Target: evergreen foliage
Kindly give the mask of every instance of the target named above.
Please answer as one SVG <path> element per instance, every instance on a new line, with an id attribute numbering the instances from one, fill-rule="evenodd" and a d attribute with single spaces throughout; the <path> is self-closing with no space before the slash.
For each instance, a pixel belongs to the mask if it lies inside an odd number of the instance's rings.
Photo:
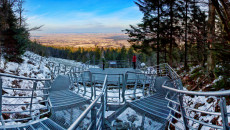
<path id="1" fill-rule="evenodd" d="M 0 5 L 1 16 L 0 23 L 3 23 L 0 29 L 0 35 L 2 35 L 2 48 L 3 54 L 6 59 L 10 61 L 19 62 L 19 63 L 23 61 L 22 60 L 20 56 L 24 53 L 27 47 L 27 44 L 30 42 L 29 37 L 29 33 L 26 28 L 22 26 L 18 26 L 18 20 L 13 10 L 13 6 L 14 4 L 9 1 L 5 1 L 1 0 L 1 7 Z"/>
<path id="2" fill-rule="evenodd" d="M 136 53 L 132 47 L 128 48 L 125 48 L 124 46 L 121 48 L 100 48 L 96 46 L 95 48 L 84 48 L 78 47 L 80 48 L 68 47 L 62 47 L 48 46 L 44 46 L 40 44 L 36 41 L 29 43 L 28 46 L 28 50 L 40 55 L 43 56 L 49 57 L 50 56 L 54 57 L 67 59 L 74 60 L 85 63 L 86 62 L 90 60 L 91 62 L 89 63 L 94 64 L 99 64 L 102 60 L 102 53 L 104 53 L 104 57 L 106 61 L 122 60 L 122 61 L 130 63 L 130 66 L 132 62 L 132 58 L 134 54 L 135 52 L 137 56 L 137 58 L 140 62 L 144 62 L 148 65 L 152 65 L 156 63 L 152 62 L 155 61 L 153 52 L 150 56 L 143 53 Z"/>

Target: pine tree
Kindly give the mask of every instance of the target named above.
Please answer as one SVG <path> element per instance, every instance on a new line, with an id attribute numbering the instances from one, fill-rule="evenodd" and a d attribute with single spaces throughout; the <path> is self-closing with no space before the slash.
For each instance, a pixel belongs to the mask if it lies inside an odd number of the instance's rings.
<path id="1" fill-rule="evenodd" d="M 1 2 L 0 10 L 3 12 L 3 17 L 6 24 L 3 26 L 5 26 L 3 30 L 1 30 L 2 34 L 4 38 L 3 43 L 3 48 L 4 56 L 7 60 L 12 61 L 18 62 L 22 62 L 22 60 L 20 56 L 24 53 L 26 49 L 26 45 L 30 42 L 29 37 L 29 33 L 26 29 L 25 27 L 18 27 L 18 23 L 17 19 L 13 10 L 13 4 L 7 1 L 3 1 L 5 2 Z"/>
<path id="2" fill-rule="evenodd" d="M 161 40 L 163 32 L 162 33 L 161 22 L 161 17 L 163 13 L 163 2 L 160 0 L 155 1 L 149 0 L 137 0 L 139 1 L 135 2 L 138 6 L 141 12 L 143 12 L 144 16 L 142 20 L 142 23 L 138 24 L 136 27 L 131 25 L 131 29 L 127 29 L 125 30 L 128 35 L 129 33 L 129 37 L 130 37 L 128 41 L 132 44 L 132 46 L 135 50 L 143 52 L 149 55 L 151 54 L 151 52 L 156 50 L 157 54 L 157 64 L 161 63 L 160 62 L 160 54 L 161 48 L 160 50 L 160 45 L 162 42 Z"/>

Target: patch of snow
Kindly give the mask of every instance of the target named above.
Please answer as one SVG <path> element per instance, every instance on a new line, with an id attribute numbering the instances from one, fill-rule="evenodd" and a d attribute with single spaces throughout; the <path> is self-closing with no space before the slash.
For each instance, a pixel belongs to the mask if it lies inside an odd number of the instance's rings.
<path id="1" fill-rule="evenodd" d="M 219 77 L 212 82 L 214 84 L 219 81 L 223 79 L 223 76 L 220 75 Z"/>

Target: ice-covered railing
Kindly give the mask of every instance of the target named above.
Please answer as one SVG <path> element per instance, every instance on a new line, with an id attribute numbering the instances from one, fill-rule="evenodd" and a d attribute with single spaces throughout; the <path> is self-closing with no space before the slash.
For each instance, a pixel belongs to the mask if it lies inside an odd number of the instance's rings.
<path id="1" fill-rule="evenodd" d="M 91 113 L 91 121 L 87 129 L 91 129 L 96 130 L 94 129 L 101 130 L 99 129 L 103 130 L 105 125 L 104 126 L 105 118 L 105 113 L 107 101 L 107 93 L 106 95 L 107 87 L 107 76 L 106 74 L 104 81 L 102 91 L 93 101 L 88 107 L 79 117 L 68 129 L 69 130 L 73 130 L 77 129 L 80 124 L 87 116 L 90 111 Z"/>
<path id="2" fill-rule="evenodd" d="M 75 72 L 83 71 L 87 69 L 88 69 L 86 65 L 83 64 L 79 66 L 78 67 L 69 65 L 61 64 L 62 63 L 57 64 L 53 62 L 48 62 L 49 69 L 51 70 L 51 77 L 54 78 L 58 76 L 59 75 L 64 75 Z"/>
<path id="3" fill-rule="evenodd" d="M 91 99 L 93 98 L 93 88 L 92 73 L 89 71 L 77 71 L 69 73 L 69 77 L 72 85 L 72 88 L 76 87 L 77 89 L 77 93 L 80 94 L 80 91 L 83 91 L 82 96 L 85 96 Z M 90 90 L 86 90 L 88 89 L 86 88 L 89 83 L 90 85 Z M 83 86 L 83 90 L 80 86 L 80 84 L 81 82 Z M 90 96 L 86 94 L 89 93 L 90 93 Z"/>
<path id="4" fill-rule="evenodd" d="M 105 68 L 111 68 L 109 67 L 118 68 L 131 68 L 133 64 L 133 63 L 128 60 L 105 60 Z M 97 66 L 103 67 L 102 66 L 103 63 L 102 60 L 98 60 L 94 61 L 95 60 L 90 60 L 85 63 L 88 68 L 91 68 L 89 67 L 93 68 Z M 140 62 L 135 63 L 137 64 L 137 67 L 141 66 L 139 64 L 139 63 Z"/>
<path id="5" fill-rule="evenodd" d="M 49 90 L 51 87 L 51 79 L 42 79 L 30 78 L 18 76 L 2 73 L 0 73 L 0 109 L 1 123 L 0 128 L 5 128 L 5 126 L 7 126 L 13 122 L 26 122 L 30 120 L 34 120 L 38 119 L 42 117 L 50 112 L 49 95 Z"/>
<path id="6" fill-rule="evenodd" d="M 177 79 L 181 77 L 176 73 L 174 69 L 170 68 L 172 67 L 166 63 L 165 63 L 151 67 L 147 67 L 144 71 L 143 69 L 144 73 L 148 73 L 149 75 L 149 73 L 156 74 L 159 76 L 167 76 L 171 79 Z"/>
<path id="7" fill-rule="evenodd" d="M 168 92 L 166 96 L 166 100 L 168 100 L 168 108 L 170 109 L 170 113 L 168 119 L 169 122 L 168 129 L 199 129 L 198 127 L 201 125 L 204 126 L 211 128 L 218 129 L 229 129 L 228 120 L 230 113 L 227 112 L 225 96 L 229 96 L 230 94 L 230 90 L 225 91 L 207 92 L 203 92 L 187 91 L 183 90 L 183 86 L 179 75 L 167 64 L 162 64 L 158 66 L 153 67 L 156 74 L 160 76 L 165 76 L 169 77 L 170 80 L 164 82 L 162 86 L 164 88 L 168 90 Z M 220 107 L 220 111 L 218 112 L 217 112 L 213 110 L 203 109 L 192 107 L 186 103 L 186 96 L 202 96 L 209 97 L 214 96 L 218 102 L 217 101 L 218 106 L 216 107 Z M 223 124 L 219 125 L 213 124 L 203 120 L 199 120 L 198 116 L 195 118 L 189 115 L 193 112 L 199 113 L 197 114 L 200 115 L 208 115 L 214 117 L 221 117 L 222 123 Z M 197 125 L 191 125 L 193 124 L 199 124 Z M 199 126 L 197 127 L 194 126 Z"/>
<path id="8" fill-rule="evenodd" d="M 117 99 L 117 103 L 119 103 L 124 102 L 124 89 L 125 89 L 124 75 L 122 74 L 110 74 L 96 73 L 92 73 L 89 71 L 83 71 L 81 72 L 76 72 L 70 73 L 70 80 L 77 90 L 75 91 L 79 94 L 83 94 L 81 95 L 91 99 L 95 99 L 98 95 L 99 92 L 100 94 L 103 90 L 102 91 L 103 85 L 102 87 L 104 80 L 102 80 L 107 74 L 108 78 L 107 80 L 109 91 L 112 95 L 107 98 L 113 99 Z M 111 100 L 112 101 L 108 103 L 116 103 Z M 80 83 L 83 86 L 81 87 L 80 88 Z M 90 86 L 90 89 L 87 89 L 87 87 L 89 88 Z M 111 91 L 114 90 L 116 91 Z M 122 98 L 122 102 L 121 100 Z"/>
<path id="9" fill-rule="evenodd" d="M 167 97 L 165 98 L 169 101 L 168 108 L 172 110 L 169 116 L 169 124 L 168 126 L 169 130 L 173 126 L 178 129 L 199 129 L 196 127 L 196 128 L 191 124 L 196 124 L 194 123 L 200 124 L 195 126 L 198 126 L 200 125 L 216 129 L 222 129 L 226 130 L 230 128 L 228 122 L 229 124 L 228 119 L 230 115 L 229 111 L 228 113 L 227 111 L 226 102 L 225 96 L 229 96 L 230 94 L 230 90 L 223 91 L 207 92 L 200 92 L 190 91 L 180 90 L 176 88 L 170 87 L 169 86 L 175 81 L 171 80 L 167 81 L 163 84 L 163 88 L 167 89 L 175 93 L 178 93 L 173 97 Z M 186 103 L 186 99 L 185 96 L 203 96 L 208 97 L 212 96 L 216 97 L 217 103 L 218 106 L 215 106 L 220 108 L 220 111 L 217 111 L 205 109 L 200 109 L 200 107 L 196 108 L 192 107 Z M 216 125 L 218 124 L 213 124 L 203 120 L 200 120 L 199 117 L 195 118 L 190 116 L 191 111 L 192 112 L 196 112 L 200 114 L 198 115 L 208 115 L 216 118 L 220 116 L 222 124 Z"/>
<path id="10" fill-rule="evenodd" d="M 108 91 L 106 91 L 106 94 L 109 93 L 111 94 L 108 96 L 107 97 L 108 102 L 106 103 L 113 104 L 119 104 L 124 102 L 125 101 L 124 96 L 125 86 L 124 75 L 122 74 L 110 74 L 96 73 L 92 73 L 92 80 L 94 84 L 93 83 L 94 100 L 98 95 L 98 93 L 103 92 L 103 86 L 101 85 L 100 84 L 105 81 L 103 81 L 99 80 L 104 78 L 103 77 L 107 76 L 107 85 Z M 122 102 L 121 100 L 122 97 Z M 100 78 L 101 77 L 103 78 Z"/>
<path id="11" fill-rule="evenodd" d="M 151 74 L 140 72 L 127 71 L 125 74 L 125 90 L 131 90 L 133 90 L 128 92 L 126 91 L 125 92 L 125 97 L 130 96 L 130 95 L 133 96 L 133 99 L 137 99 L 137 96 L 139 96 L 143 97 L 151 94 L 156 91 L 155 86 L 154 87 L 156 80 L 156 74 Z M 127 102 L 130 99 L 126 99 Z M 142 91 L 139 91 L 140 90 Z"/>
<path id="12" fill-rule="evenodd" d="M 182 89 L 183 87 L 180 77 L 171 66 L 166 63 L 165 63 L 151 67 L 148 67 L 143 70 L 142 69 L 143 73 L 148 74 L 156 74 L 158 76 L 166 76 L 171 80 L 173 80 L 175 85 L 173 86 L 176 87 L 179 89 Z"/>

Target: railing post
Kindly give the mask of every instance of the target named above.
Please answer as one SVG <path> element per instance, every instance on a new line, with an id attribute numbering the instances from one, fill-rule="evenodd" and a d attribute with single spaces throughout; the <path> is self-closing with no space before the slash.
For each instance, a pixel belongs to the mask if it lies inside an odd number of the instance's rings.
<path id="1" fill-rule="evenodd" d="M 228 120 L 228 118 L 226 106 L 226 101 L 225 97 L 220 97 L 220 102 L 221 114 L 223 126 L 223 129 L 225 130 L 229 129 Z"/>
<path id="2" fill-rule="evenodd" d="M 66 72 L 66 64 L 64 70 L 64 76 Z"/>
<path id="3" fill-rule="evenodd" d="M 37 82 L 35 80 L 33 83 L 33 87 L 32 92 L 30 106 L 30 115 L 32 118 L 33 120 L 32 113 L 32 107 L 34 95 L 33 97 L 34 94 L 34 90 L 35 91 L 37 86 Z"/>
<path id="4" fill-rule="evenodd" d="M 143 85 L 142 88 L 142 92 L 143 96 L 147 96 L 145 94 L 145 88 L 147 77 L 144 73 L 143 83 L 141 84 Z"/>
<path id="5" fill-rule="evenodd" d="M 59 67 L 58 71 L 58 75 L 59 75 L 61 67 L 61 64 L 59 63 L 58 69 Z"/>
<path id="6" fill-rule="evenodd" d="M 166 63 L 165 66 L 165 74 L 166 72 L 165 76 L 168 76 L 168 67 Z"/>
<path id="7" fill-rule="evenodd" d="M 0 75 L 0 117 L 2 117 L 2 79 Z"/>
<path id="8" fill-rule="evenodd" d="M 75 79 L 76 83 L 76 84 L 78 88 L 77 94 L 78 93 L 79 93 L 80 90 L 79 79 L 80 76 L 79 75 L 77 76 L 75 72 L 74 74 L 76 81 Z"/>
<path id="9" fill-rule="evenodd" d="M 126 81 L 127 83 L 128 78 L 128 74 L 126 72 L 125 77 L 123 74 L 122 77 L 122 85 L 123 83 L 122 90 L 122 94 L 123 102 L 126 102 L 125 97 Z"/>
<path id="10" fill-rule="evenodd" d="M 180 94 L 179 97 L 180 106 L 181 112 L 182 115 L 181 115 L 183 119 L 184 126 L 185 130 L 189 130 L 188 125 L 188 124 L 187 120 L 185 116 L 186 116 L 185 110 L 183 106 L 183 94 Z"/>
<path id="11" fill-rule="evenodd" d="M 102 121 L 101 126 L 102 130 L 104 129 L 104 121 L 105 115 L 104 117 L 105 113 L 105 107 L 106 105 L 104 101 L 104 93 L 101 97 L 102 111 L 101 109 L 102 113 Z"/>
<path id="12" fill-rule="evenodd" d="M 54 79 L 56 71 L 56 66 L 54 66 L 53 71 L 52 73 L 51 71 L 52 75 L 53 80 Z"/>
<path id="13" fill-rule="evenodd" d="M 97 121 L 96 112 L 95 105 L 91 110 L 91 118 L 92 126 L 91 130 L 96 130 L 96 121 L 97 123 L 96 119 Z"/>
<path id="14" fill-rule="evenodd" d="M 46 95 L 44 99 L 47 100 L 48 100 L 49 94 L 49 91 L 48 89 L 46 90 L 47 89 L 43 90 L 44 95 L 45 94 L 48 94 L 47 97 Z M 51 81 L 45 81 L 45 83 L 44 88 L 49 88 L 51 83 L 49 82 Z M 48 102 L 45 103 L 48 109 L 49 109 L 48 106 Z"/>
<path id="15" fill-rule="evenodd" d="M 93 73 L 89 72 L 90 83 L 91 87 L 91 95 L 90 99 L 94 98 L 93 97 L 93 85 L 92 78 L 92 74 Z"/>
<path id="16" fill-rule="evenodd" d="M 107 81 L 106 81 L 105 94 L 105 111 L 107 108 L 106 107 L 108 98 L 107 97 Z"/>
<path id="17" fill-rule="evenodd" d="M 135 84 L 133 94 L 133 95 L 136 100 L 136 91 L 138 83 L 139 76 L 135 76 L 137 77 L 135 80 Z"/>
<path id="18" fill-rule="evenodd" d="M 94 82 L 93 88 L 93 92 L 92 92 L 94 96 L 94 99 L 96 99 L 96 89 L 95 76 L 93 76 Z"/>
<path id="19" fill-rule="evenodd" d="M 118 81 L 119 93 L 119 105 L 120 103 L 120 95 L 121 97 L 120 90 L 120 74 L 119 77 Z"/>
<path id="20" fill-rule="evenodd" d="M 81 75 L 82 78 L 82 82 L 84 87 L 84 91 L 83 96 L 85 96 L 86 92 L 86 87 L 84 77 L 84 71 Z"/>

